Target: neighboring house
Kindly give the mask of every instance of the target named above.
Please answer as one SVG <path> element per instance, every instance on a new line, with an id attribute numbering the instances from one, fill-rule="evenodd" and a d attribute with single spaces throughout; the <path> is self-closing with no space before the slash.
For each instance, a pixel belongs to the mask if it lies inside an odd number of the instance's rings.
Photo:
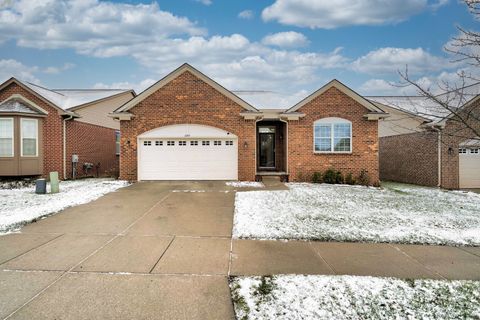
<path id="1" fill-rule="evenodd" d="M 388 112 L 391 116 L 379 122 L 380 150 L 380 179 L 429 186 L 437 186 L 450 189 L 467 188 L 480 188 L 480 140 L 469 130 L 455 121 L 452 114 L 427 98 L 418 96 L 414 97 L 399 96 L 401 97 L 366 97 L 379 107 Z M 477 110 L 480 102 L 478 94 L 473 92 L 470 96 L 465 95 L 466 103 L 460 105 L 459 112 L 473 108 Z M 472 87 L 468 90 L 474 90 L 479 89 Z M 440 95 L 440 99 L 445 98 Z M 480 128 L 480 123 L 476 121 Z"/>
<path id="2" fill-rule="evenodd" d="M 133 90 L 51 90 L 12 78 L 0 85 L 0 176 L 48 176 L 49 172 L 58 171 L 60 178 L 71 179 L 75 168 L 75 176 L 115 174 L 118 169 L 118 150 L 116 141 L 119 140 L 119 123 L 108 116 L 108 114 L 135 96 Z M 72 155 L 78 155 L 78 164 L 72 164 Z"/>
<path id="3" fill-rule="evenodd" d="M 367 171 L 373 183 L 378 183 L 378 120 L 388 114 L 335 79 L 292 107 L 288 108 L 263 109 L 262 105 L 252 105 L 187 64 L 184 64 L 114 112 L 111 116 L 120 120 L 121 138 L 120 178 L 130 180 L 249 180 L 260 179 L 265 175 L 278 175 L 293 181 L 310 180 L 314 172 L 333 168 L 346 174 L 351 173 L 356 176 L 363 170 Z"/>

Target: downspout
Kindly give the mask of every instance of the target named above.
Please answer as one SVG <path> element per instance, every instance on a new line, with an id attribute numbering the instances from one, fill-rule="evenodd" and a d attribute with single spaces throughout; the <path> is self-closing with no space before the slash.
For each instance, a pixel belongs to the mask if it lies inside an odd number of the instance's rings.
<path id="1" fill-rule="evenodd" d="M 72 120 L 73 119 L 73 115 L 71 115 L 68 117 L 63 119 L 63 179 L 65 180 L 67 179 L 66 170 L 66 145 L 67 141 L 66 136 L 66 121 Z"/>
<path id="2" fill-rule="evenodd" d="M 441 187 L 442 183 L 442 154 L 441 149 L 442 145 L 442 134 L 441 129 L 435 129 L 437 130 L 438 138 L 438 147 L 437 145 L 438 153 L 438 180 L 437 187 Z"/>

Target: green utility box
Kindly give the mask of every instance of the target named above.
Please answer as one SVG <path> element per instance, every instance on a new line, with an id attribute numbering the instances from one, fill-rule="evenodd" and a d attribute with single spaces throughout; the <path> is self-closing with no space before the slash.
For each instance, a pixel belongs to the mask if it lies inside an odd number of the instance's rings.
<path id="1" fill-rule="evenodd" d="M 59 193 L 59 181 L 58 172 L 50 172 L 50 192 L 53 193 Z"/>

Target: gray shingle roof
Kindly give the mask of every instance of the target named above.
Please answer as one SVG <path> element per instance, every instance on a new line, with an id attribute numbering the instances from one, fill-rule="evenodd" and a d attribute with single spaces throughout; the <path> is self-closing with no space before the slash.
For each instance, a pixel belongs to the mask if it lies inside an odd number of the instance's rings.
<path id="1" fill-rule="evenodd" d="M 447 110 L 439 106 L 438 104 L 431 100 L 421 96 L 368 96 L 367 99 L 375 103 L 379 103 L 403 111 L 420 116 L 434 122 L 439 121 L 443 119 L 451 113 Z"/>
<path id="2" fill-rule="evenodd" d="M 44 98 L 48 100 L 63 110 L 68 110 L 75 107 L 109 97 L 121 93 L 131 91 L 126 89 L 48 89 L 32 83 L 22 81 L 23 84 Z"/>

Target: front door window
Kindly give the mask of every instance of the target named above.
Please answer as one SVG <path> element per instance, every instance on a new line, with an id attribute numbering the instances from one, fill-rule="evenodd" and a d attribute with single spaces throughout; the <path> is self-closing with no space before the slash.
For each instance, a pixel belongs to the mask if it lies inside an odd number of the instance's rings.
<path id="1" fill-rule="evenodd" d="M 259 127 L 259 143 L 260 141 L 259 150 L 259 168 L 275 169 L 275 127 Z"/>

